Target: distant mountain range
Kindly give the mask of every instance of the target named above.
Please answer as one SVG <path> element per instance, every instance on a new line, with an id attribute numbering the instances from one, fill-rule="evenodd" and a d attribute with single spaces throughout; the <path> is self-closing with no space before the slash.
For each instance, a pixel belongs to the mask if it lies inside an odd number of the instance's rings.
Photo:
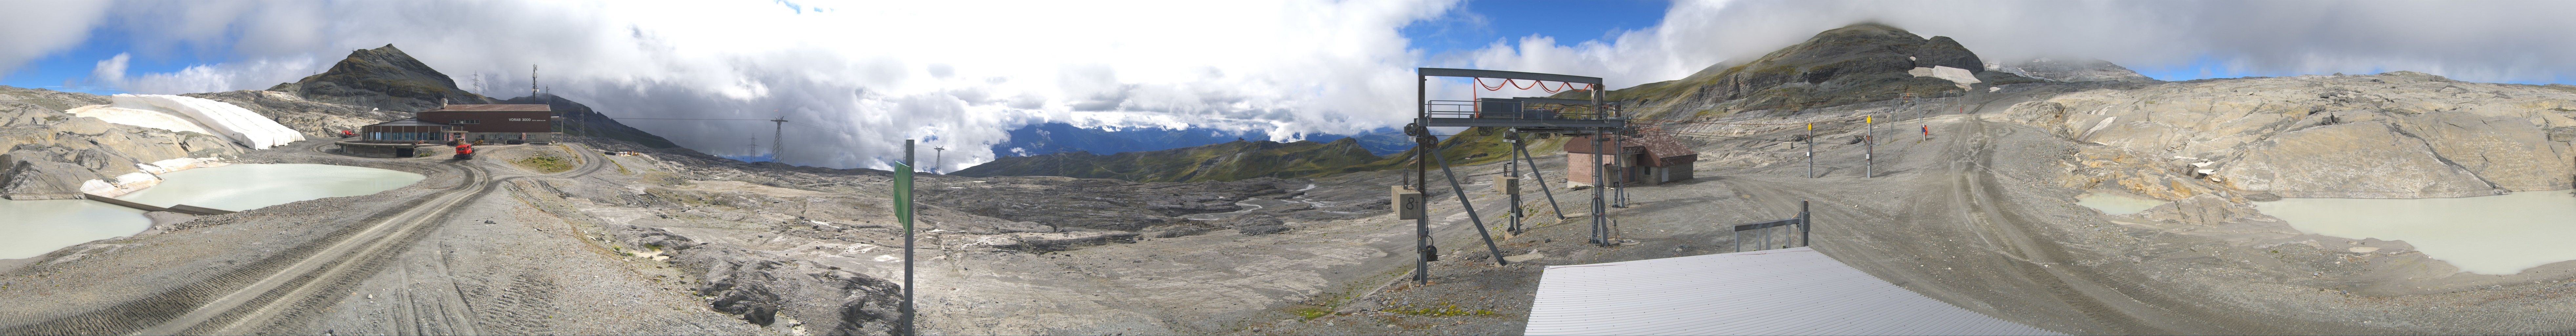
<path id="1" fill-rule="evenodd" d="M 1199 146 L 1152 151 L 1128 152 L 1103 155 L 1077 151 L 1034 156 L 1008 157 L 950 173 L 961 176 L 1066 176 L 1090 178 L 1112 178 L 1135 181 L 1180 182 L 1197 181 L 1227 181 L 1258 177 L 1300 177 L 1364 171 L 1385 165 L 1384 158 L 1370 153 L 1355 139 L 1343 138 L 1327 143 L 1303 141 L 1284 143 L 1270 141 L 1235 141 Z"/>
<path id="2" fill-rule="evenodd" d="M 993 145 L 992 150 L 1001 156 L 1028 156 L 1076 152 L 1104 154 L 1163 150 L 1249 140 L 1266 140 L 1271 138 L 1267 131 L 1256 130 L 1236 132 L 1196 127 L 1177 130 L 1151 127 L 1107 128 L 1085 128 L 1065 123 L 1044 123 L 1025 126 L 1011 131 L 1007 141 Z M 1404 139 L 1400 131 L 1393 128 L 1383 128 L 1354 135 L 1310 134 L 1303 141 L 1329 142 L 1345 138 L 1355 138 L 1360 146 L 1376 156 L 1409 150 L 1413 143 Z"/>

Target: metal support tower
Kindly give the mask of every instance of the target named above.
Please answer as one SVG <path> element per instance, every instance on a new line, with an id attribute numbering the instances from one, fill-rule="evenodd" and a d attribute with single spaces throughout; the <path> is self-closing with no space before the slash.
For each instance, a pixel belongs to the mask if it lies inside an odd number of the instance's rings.
<path id="1" fill-rule="evenodd" d="M 931 172 L 934 174 L 940 174 L 940 167 L 944 165 L 944 147 L 935 147 L 935 158 Z"/>
<path id="2" fill-rule="evenodd" d="M 1523 132 L 1539 132 L 1565 134 L 1591 133 L 1597 136 L 1612 129 L 1624 129 L 1626 120 L 1601 104 L 1601 78 L 1552 74 L 1467 69 L 1417 68 L 1417 120 L 1406 127 L 1406 134 L 1415 137 L 1418 158 L 1408 184 L 1416 191 L 1427 191 L 1429 164 L 1438 162 L 1462 207 L 1488 247 L 1496 264 L 1506 264 L 1492 235 L 1485 227 L 1455 173 L 1438 153 L 1438 139 L 1431 134 L 1430 127 L 1491 127 Z M 1590 97 L 1581 100 L 1537 97 L 1480 99 L 1476 101 L 1431 101 L 1427 95 L 1428 77 L 1467 77 L 1566 83 L 1569 88 L 1574 84 L 1586 84 Z M 1417 238 L 1417 266 L 1412 279 L 1419 283 L 1428 282 L 1428 262 L 1436 259 L 1437 254 L 1426 215 L 1415 219 Z M 1560 111 L 1524 109 L 1522 103 L 1552 104 L 1566 106 L 1588 106 L 1590 114 L 1579 117 L 1568 117 Z M 1594 219 L 1595 236 L 1603 236 L 1605 210 L 1599 180 L 1602 174 L 1595 173 Z M 1517 157 L 1527 158 L 1527 150 L 1516 141 L 1513 149 Z M 1471 107 L 1463 111 L 1436 111 L 1434 106 Z M 1514 222 L 1518 220 L 1518 199 L 1513 196 Z M 1601 152 L 1595 151 L 1594 169 L 1599 170 Z M 1488 111 L 1487 104 L 1495 104 L 1502 110 Z M 1534 160 L 1529 160 L 1535 177 L 1537 166 Z"/>
<path id="3" fill-rule="evenodd" d="M 773 162 L 784 163 L 783 148 L 783 126 L 787 121 L 782 116 L 777 119 L 768 120 L 774 122 L 773 141 Z"/>

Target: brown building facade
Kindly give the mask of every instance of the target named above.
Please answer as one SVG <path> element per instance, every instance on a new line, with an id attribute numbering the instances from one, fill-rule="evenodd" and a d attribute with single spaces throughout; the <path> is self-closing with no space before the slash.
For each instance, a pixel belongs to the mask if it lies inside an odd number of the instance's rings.
<path id="1" fill-rule="evenodd" d="M 1593 136 L 1573 136 L 1563 144 L 1568 162 L 1566 175 L 1568 185 L 1588 186 L 1594 183 L 1595 151 L 1602 153 L 1602 171 L 1610 175 L 1602 179 L 1612 186 L 1652 185 L 1693 179 L 1693 164 L 1697 159 L 1697 153 L 1675 139 L 1661 136 L 1623 137 L 1614 142 L 1608 138 L 1600 138 L 1597 151 Z"/>
<path id="2" fill-rule="evenodd" d="M 455 140 L 471 141 L 476 140 L 524 140 L 532 142 L 550 142 L 555 132 L 553 123 L 554 119 L 550 106 L 542 104 L 451 104 L 437 109 L 419 112 L 416 118 L 419 122 L 452 125 L 462 132 Z"/>

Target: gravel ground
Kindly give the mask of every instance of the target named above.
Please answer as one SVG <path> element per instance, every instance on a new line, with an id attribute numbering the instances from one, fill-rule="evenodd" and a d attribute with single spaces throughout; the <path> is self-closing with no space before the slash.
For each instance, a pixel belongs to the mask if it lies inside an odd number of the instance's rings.
<path id="1" fill-rule="evenodd" d="M 1434 263 L 1430 285 L 1398 281 L 1353 300 L 1315 305 L 1333 314 L 1311 318 L 1283 310 L 1246 330 L 1258 334 L 1519 334 L 1543 267 L 1730 252 L 1735 249 L 1727 225 L 1791 217 L 1801 199 L 1813 202 L 1816 246 L 1832 257 L 1901 286 L 1965 308 L 2055 331 L 2080 334 L 2564 334 L 2576 331 L 2576 262 L 2563 262 L 2508 276 L 2469 275 L 2413 251 L 2403 243 L 2302 234 L 2236 200 L 2203 206 L 2225 208 L 2226 215 L 2199 219 L 2188 201 L 2132 215 L 2109 216 L 2071 203 L 2084 191 L 2064 187 L 2067 168 L 2087 146 L 2020 125 L 1989 120 L 1992 115 L 1946 115 L 1926 119 L 1936 137 L 1882 135 L 1877 178 L 1861 178 L 1860 151 L 1819 148 L 1819 178 L 1802 178 L 1806 168 L 1794 148 L 1772 153 L 1739 149 L 1761 144 L 1715 143 L 1703 145 L 1704 163 L 1693 182 L 1632 188 L 1632 207 L 1612 210 L 1617 236 L 1635 243 L 1616 247 L 1585 246 L 1586 218 L 1571 218 L 1501 242 L 1506 255 L 1536 253 L 1543 258 L 1497 267 L 1474 237 L 1443 239 L 1444 260 Z M 1828 128 L 1820 134 L 1848 134 L 1850 128 Z M 2378 247 L 2377 252 L 2351 252 L 2348 247 Z"/>

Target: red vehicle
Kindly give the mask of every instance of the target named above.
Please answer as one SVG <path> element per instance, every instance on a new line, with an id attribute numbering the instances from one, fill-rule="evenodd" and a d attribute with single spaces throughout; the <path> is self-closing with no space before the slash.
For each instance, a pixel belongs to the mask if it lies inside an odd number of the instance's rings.
<path id="1" fill-rule="evenodd" d="M 343 130 L 339 132 L 339 137 L 344 138 L 349 138 L 358 135 L 351 130 Z"/>
<path id="2" fill-rule="evenodd" d="M 468 160 L 472 159 L 474 151 L 472 147 L 473 145 L 469 143 L 460 143 L 455 146 L 455 152 L 454 159 L 459 160 Z"/>

